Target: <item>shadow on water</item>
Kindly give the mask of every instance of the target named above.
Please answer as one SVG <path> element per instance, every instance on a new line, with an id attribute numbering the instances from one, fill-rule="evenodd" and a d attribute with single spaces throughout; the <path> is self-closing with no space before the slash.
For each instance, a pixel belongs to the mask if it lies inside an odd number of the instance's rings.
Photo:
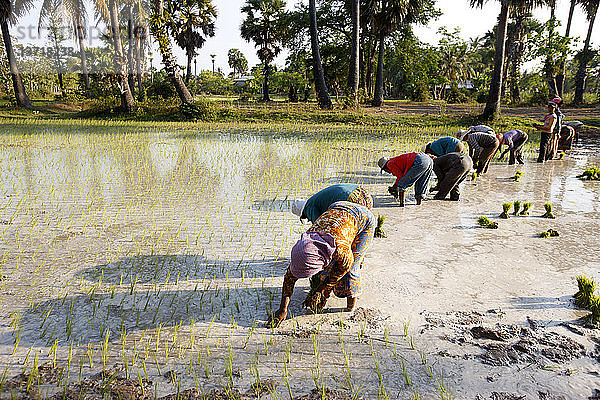
<path id="1" fill-rule="evenodd" d="M 558 298 L 548 297 L 514 297 L 509 299 L 509 301 L 513 306 L 510 308 L 521 310 L 537 310 L 541 309 L 564 308 L 572 308 L 570 300 L 573 296 L 562 296 Z"/>
<path id="2" fill-rule="evenodd" d="M 79 277 L 89 281 L 111 284 L 143 284 L 156 282 L 161 283 L 169 283 L 194 279 L 208 279 L 267 278 L 284 275 L 289 262 L 288 258 L 266 258 L 262 260 L 212 260 L 198 254 L 183 255 L 178 253 L 171 255 L 141 255 L 122 258 L 113 262 L 88 268 L 79 273 Z"/>

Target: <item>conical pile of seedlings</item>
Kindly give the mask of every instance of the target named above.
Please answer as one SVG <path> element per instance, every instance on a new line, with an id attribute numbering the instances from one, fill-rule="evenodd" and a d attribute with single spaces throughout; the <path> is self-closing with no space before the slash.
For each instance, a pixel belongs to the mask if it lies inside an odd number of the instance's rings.
<path id="1" fill-rule="evenodd" d="M 545 203 L 544 206 L 546 213 L 541 216 L 544 218 L 556 219 L 553 213 L 552 212 L 552 205 L 549 203 Z"/>
<path id="2" fill-rule="evenodd" d="M 533 204 L 532 202 L 524 202 L 522 206 L 524 206 L 523 207 L 519 215 L 523 216 L 528 215 L 529 215 L 529 211 Z"/>
<path id="3" fill-rule="evenodd" d="M 541 238 L 555 237 L 559 236 L 559 232 L 553 229 L 548 229 L 547 231 L 541 232 L 541 233 L 537 235 Z"/>
<path id="4" fill-rule="evenodd" d="M 513 202 L 513 215 L 516 216 L 518 215 L 521 207 L 521 202 L 517 200 Z"/>
<path id="5" fill-rule="evenodd" d="M 522 170 L 518 170 L 513 177 L 510 178 L 517 182 L 518 182 L 523 175 L 524 174 Z"/>
<path id="6" fill-rule="evenodd" d="M 577 176 L 579 178 L 585 180 L 600 180 L 600 167 L 593 167 L 591 166 L 586 169 L 583 173 Z"/>
<path id="7" fill-rule="evenodd" d="M 503 212 L 498 216 L 501 218 L 506 219 L 510 218 L 509 217 L 508 211 L 509 212 L 512 205 L 512 203 L 504 203 L 503 206 Z"/>
<path id="8" fill-rule="evenodd" d="M 595 281 L 583 275 L 577 277 L 578 291 L 574 296 L 575 300 L 574 302 L 576 306 L 589 310 L 591 313 L 588 317 L 591 323 L 596 324 L 600 323 L 600 296 L 596 296 L 594 293 L 597 285 Z"/>
<path id="9" fill-rule="evenodd" d="M 381 238 L 385 238 L 387 237 L 385 233 L 382 229 L 382 225 L 384 224 L 385 220 L 386 217 L 382 215 L 378 214 L 377 221 L 377 225 L 374 232 L 374 237 Z"/>
<path id="10" fill-rule="evenodd" d="M 484 216 L 480 216 L 477 221 L 479 225 L 485 228 L 492 229 L 496 229 L 499 227 L 498 226 L 497 222 L 492 222 L 488 217 Z"/>

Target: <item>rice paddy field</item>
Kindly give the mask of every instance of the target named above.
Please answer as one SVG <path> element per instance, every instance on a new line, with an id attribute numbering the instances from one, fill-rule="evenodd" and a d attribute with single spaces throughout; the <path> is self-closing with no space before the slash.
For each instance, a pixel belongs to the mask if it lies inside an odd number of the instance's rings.
<path id="1" fill-rule="evenodd" d="M 582 319 L 588 312 L 574 308 L 570 299 L 577 289 L 574 276 L 584 274 L 598 279 L 600 186 L 575 178 L 586 166 L 599 164 L 598 144 L 589 137 L 562 160 L 542 165 L 534 164 L 536 143 L 527 145 L 528 162 L 523 167 L 494 163 L 487 175 L 464 183 L 460 203 L 429 200 L 417 208 L 409 192 L 407 208 L 400 208 L 385 190 L 393 178 L 379 173 L 377 159 L 416 150 L 434 138 L 454 133 L 457 127 L 407 128 L 393 123 L 375 127 L 255 124 L 202 124 L 29 121 L 8 120 L 0 128 L 0 398 L 145 399 L 241 398 L 416 399 L 488 399 L 499 393 L 537 398 L 539 392 L 586 399 L 599 389 L 600 334 Z M 299 280 L 290 310 L 293 315 L 276 330 L 264 327 L 270 311 L 276 309 L 291 247 L 308 227 L 289 212 L 291 199 L 305 198 L 332 183 L 362 183 L 375 197 L 374 213 L 385 215 L 387 238 L 374 240 L 363 265 L 363 290 L 354 313 L 342 312 L 344 301 L 331 298 L 323 315 L 310 315 L 300 308 L 309 284 Z M 497 231 L 477 227 L 477 217 L 484 215 L 495 221 L 505 201 L 533 201 L 532 215 L 500 221 Z M 553 203 L 556 220 L 539 219 L 545 201 Z M 548 227 L 559 230 L 561 237 L 542 239 L 536 236 Z M 510 178 L 519 168 L 524 174 L 518 183 Z"/>

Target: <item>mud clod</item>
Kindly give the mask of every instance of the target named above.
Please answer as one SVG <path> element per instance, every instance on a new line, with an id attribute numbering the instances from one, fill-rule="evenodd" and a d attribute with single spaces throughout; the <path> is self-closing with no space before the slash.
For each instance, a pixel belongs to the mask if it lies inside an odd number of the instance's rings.
<path id="1" fill-rule="evenodd" d="M 539 400 L 567 400 L 566 396 L 556 394 L 549 391 L 538 391 Z"/>
<path id="2" fill-rule="evenodd" d="M 270 378 L 269 379 L 265 379 L 258 382 L 253 383 L 250 389 L 247 393 L 247 395 L 255 398 L 270 394 L 270 393 L 274 392 L 279 384 L 279 382 L 274 379 Z"/>
<path id="3" fill-rule="evenodd" d="M 313 389 L 311 393 L 304 396 L 298 397 L 293 400 L 352 400 L 352 397 L 348 393 L 338 390 L 334 390 L 326 389 L 324 397 L 321 392 L 315 389 Z"/>
<path id="4" fill-rule="evenodd" d="M 489 328 L 478 326 L 471 328 L 471 332 L 474 338 L 479 339 L 483 338 L 488 339 L 500 341 L 504 341 L 510 338 L 505 334 L 501 331 Z"/>

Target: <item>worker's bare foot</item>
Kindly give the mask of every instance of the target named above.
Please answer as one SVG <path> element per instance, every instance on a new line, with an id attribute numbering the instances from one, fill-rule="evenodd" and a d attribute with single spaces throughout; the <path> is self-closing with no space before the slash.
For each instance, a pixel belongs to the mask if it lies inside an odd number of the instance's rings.
<path id="1" fill-rule="evenodd" d="M 345 311 L 349 312 L 353 310 L 355 306 L 356 302 L 357 299 L 354 297 L 347 297 L 347 306 Z"/>
<path id="2" fill-rule="evenodd" d="M 416 205 L 421 205 L 422 201 L 422 198 L 417 198 L 416 201 Z"/>

